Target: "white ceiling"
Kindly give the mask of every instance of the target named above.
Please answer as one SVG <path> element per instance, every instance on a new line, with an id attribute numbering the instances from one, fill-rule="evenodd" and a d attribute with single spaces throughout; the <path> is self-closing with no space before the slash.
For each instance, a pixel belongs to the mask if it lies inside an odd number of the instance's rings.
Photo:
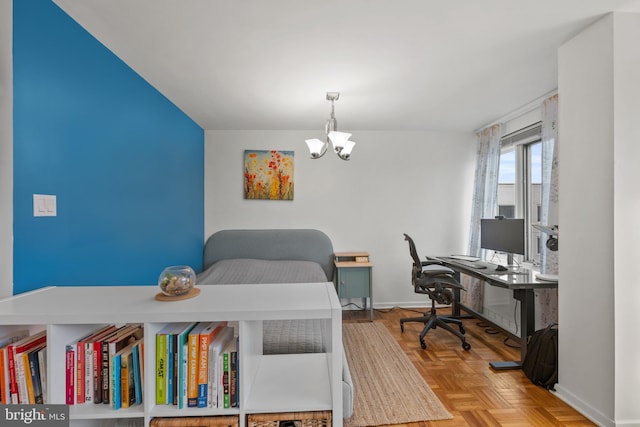
<path id="1" fill-rule="evenodd" d="M 54 0 L 67 13 L 205 129 L 322 129 L 331 109 L 324 96 L 328 90 L 342 93 L 334 108 L 341 130 L 475 130 L 557 88 L 557 47 L 610 11 L 640 12 L 640 0 L 223 0 Z"/>

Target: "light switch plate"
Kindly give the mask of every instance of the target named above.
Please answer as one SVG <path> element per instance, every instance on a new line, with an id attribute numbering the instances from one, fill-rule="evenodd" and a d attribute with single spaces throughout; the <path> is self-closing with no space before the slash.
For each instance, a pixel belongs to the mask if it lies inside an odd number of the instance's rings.
<path id="1" fill-rule="evenodd" d="M 33 217 L 42 216 L 57 216 L 57 203 L 56 196 L 54 195 L 33 194 Z"/>

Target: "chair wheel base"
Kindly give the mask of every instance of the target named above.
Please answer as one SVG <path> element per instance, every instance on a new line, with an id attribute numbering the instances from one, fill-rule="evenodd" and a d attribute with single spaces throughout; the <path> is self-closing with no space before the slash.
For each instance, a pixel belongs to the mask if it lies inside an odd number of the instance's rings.
<path id="1" fill-rule="evenodd" d="M 421 347 L 423 350 L 427 348 L 426 342 L 424 340 L 420 340 L 420 343 Z"/>
<path id="2" fill-rule="evenodd" d="M 467 342 L 466 341 L 462 343 L 462 348 L 467 351 L 469 351 L 471 349 L 471 345 Z"/>

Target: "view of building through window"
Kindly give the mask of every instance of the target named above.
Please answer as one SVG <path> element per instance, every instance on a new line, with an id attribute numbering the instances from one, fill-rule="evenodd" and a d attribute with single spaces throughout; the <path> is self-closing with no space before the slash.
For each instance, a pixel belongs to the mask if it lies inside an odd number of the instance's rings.
<path id="1" fill-rule="evenodd" d="M 540 248 L 540 232 L 530 225 L 540 221 L 542 172 L 541 155 L 542 144 L 539 140 L 534 142 L 507 147 L 502 152 L 500 158 L 497 201 L 498 205 L 498 214 L 508 218 L 525 218 L 528 254 L 525 258 L 531 261 L 539 262 Z"/>

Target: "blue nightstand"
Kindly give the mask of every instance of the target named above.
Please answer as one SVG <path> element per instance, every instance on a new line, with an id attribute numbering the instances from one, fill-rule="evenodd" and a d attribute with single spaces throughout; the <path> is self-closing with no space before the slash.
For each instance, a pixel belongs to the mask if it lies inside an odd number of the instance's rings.
<path id="1" fill-rule="evenodd" d="M 372 269 L 373 265 L 370 261 L 368 252 L 341 252 L 335 254 L 334 262 L 336 269 L 335 282 L 336 290 L 340 299 L 355 298 L 362 298 L 365 311 L 367 308 L 367 298 L 369 301 L 370 320 L 373 321 L 372 277 Z"/>

